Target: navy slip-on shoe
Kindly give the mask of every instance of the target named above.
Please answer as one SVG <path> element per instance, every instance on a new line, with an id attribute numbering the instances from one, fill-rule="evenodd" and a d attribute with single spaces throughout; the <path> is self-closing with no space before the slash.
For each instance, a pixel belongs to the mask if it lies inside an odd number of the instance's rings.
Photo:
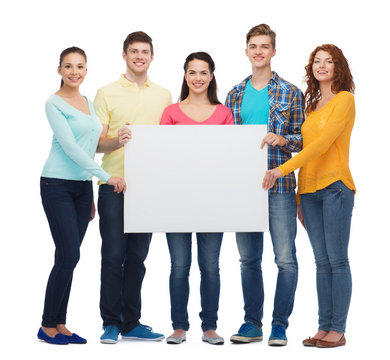
<path id="1" fill-rule="evenodd" d="M 63 336 L 68 340 L 69 344 L 86 344 L 87 342 L 87 340 L 86 339 L 81 337 L 75 333 L 74 332 L 71 336 L 65 335 Z"/>
<path id="2" fill-rule="evenodd" d="M 40 328 L 37 335 L 39 339 L 48 343 L 58 345 L 67 345 L 69 344 L 69 340 L 62 334 L 58 334 L 54 337 L 52 337 L 48 335 Z"/>

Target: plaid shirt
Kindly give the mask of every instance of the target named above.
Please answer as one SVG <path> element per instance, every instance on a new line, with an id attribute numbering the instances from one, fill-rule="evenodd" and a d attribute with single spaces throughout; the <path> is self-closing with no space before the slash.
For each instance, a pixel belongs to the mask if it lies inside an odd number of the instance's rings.
<path id="1" fill-rule="evenodd" d="M 268 123 L 268 131 L 284 137 L 287 142 L 283 147 L 279 146 L 268 146 L 268 169 L 273 169 L 281 165 L 291 158 L 291 152 L 299 152 L 302 148 L 302 143 L 301 126 L 304 120 L 304 101 L 302 92 L 296 87 L 278 76 L 276 72 L 273 72 L 273 76 L 268 83 L 269 112 Z M 252 76 L 249 76 L 231 90 L 228 94 L 226 100 L 225 105 L 230 108 L 234 116 L 235 124 L 242 125 L 241 108 L 245 87 Z M 277 180 L 274 186 L 270 191 L 273 193 L 284 193 L 294 190 L 296 186 L 295 174 L 293 172 Z"/>

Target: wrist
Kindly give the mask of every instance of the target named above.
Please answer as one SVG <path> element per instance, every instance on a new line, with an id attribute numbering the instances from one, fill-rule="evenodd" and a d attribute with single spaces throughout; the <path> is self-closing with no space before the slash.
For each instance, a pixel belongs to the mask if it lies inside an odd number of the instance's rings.
<path id="1" fill-rule="evenodd" d="M 278 135 L 279 137 L 279 142 L 280 142 L 279 146 L 281 147 L 285 147 L 287 144 L 287 140 L 284 136 Z"/>

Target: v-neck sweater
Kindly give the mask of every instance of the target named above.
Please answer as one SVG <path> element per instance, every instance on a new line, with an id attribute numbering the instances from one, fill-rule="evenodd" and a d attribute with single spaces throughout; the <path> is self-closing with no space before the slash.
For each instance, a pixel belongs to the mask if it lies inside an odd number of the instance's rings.
<path id="1" fill-rule="evenodd" d="M 46 102 L 45 107 L 47 118 L 53 131 L 53 136 L 51 148 L 49 155 L 42 172 L 43 177 L 66 179 L 67 180 L 91 180 L 94 175 L 105 182 L 111 177 L 93 160 L 97 147 L 99 138 L 102 130 L 102 126 L 94 111 L 93 104 L 86 98 L 88 102 L 89 114 L 83 112 L 70 105 L 58 95 L 52 94 Z"/>

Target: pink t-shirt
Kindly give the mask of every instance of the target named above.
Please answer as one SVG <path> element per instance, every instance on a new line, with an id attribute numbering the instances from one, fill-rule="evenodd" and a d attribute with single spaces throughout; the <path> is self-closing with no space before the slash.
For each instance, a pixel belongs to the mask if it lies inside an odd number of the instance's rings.
<path id="1" fill-rule="evenodd" d="M 222 104 L 218 104 L 212 115 L 207 119 L 202 122 L 195 121 L 186 115 L 181 109 L 178 103 L 167 106 L 162 115 L 160 125 L 197 125 L 195 124 L 203 125 L 213 125 L 234 124 L 233 116 L 230 109 Z"/>

